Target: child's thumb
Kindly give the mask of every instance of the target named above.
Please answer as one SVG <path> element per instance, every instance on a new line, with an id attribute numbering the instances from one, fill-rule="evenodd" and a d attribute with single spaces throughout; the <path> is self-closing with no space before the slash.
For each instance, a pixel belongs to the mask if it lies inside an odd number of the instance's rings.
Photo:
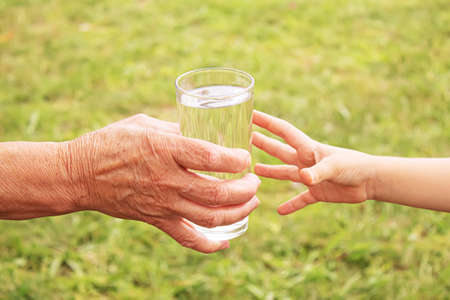
<path id="1" fill-rule="evenodd" d="M 338 161 L 336 157 L 330 156 L 323 159 L 319 162 L 313 166 L 309 168 L 305 168 L 301 169 L 300 173 L 300 177 L 301 181 L 308 185 L 315 185 L 320 183 L 323 181 L 331 179 L 339 174 Z"/>

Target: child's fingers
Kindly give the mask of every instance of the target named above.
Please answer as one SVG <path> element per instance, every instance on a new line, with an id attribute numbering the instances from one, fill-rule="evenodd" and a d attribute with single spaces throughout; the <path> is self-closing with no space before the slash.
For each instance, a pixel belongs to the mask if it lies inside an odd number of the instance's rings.
<path id="1" fill-rule="evenodd" d="M 286 121 L 255 110 L 253 114 L 253 124 L 259 126 L 268 130 L 274 134 L 279 136 L 285 140 L 288 144 L 298 150 L 302 150 L 302 155 L 307 155 L 306 161 L 309 163 L 314 163 L 313 142 L 310 138 L 290 123 Z"/>
<path id="2" fill-rule="evenodd" d="M 274 134 L 279 136 L 283 138 L 287 143 L 295 148 L 299 145 L 299 141 L 298 141 L 301 136 L 298 129 L 288 122 L 284 120 L 271 116 L 265 113 L 261 112 L 255 110 L 253 114 L 253 123 L 258 126 L 259 126 L 268 130 Z"/>
<path id="3" fill-rule="evenodd" d="M 279 214 L 284 215 L 286 215 L 294 212 L 305 207 L 305 206 L 319 202 L 314 197 L 309 190 L 308 190 L 296 196 L 290 200 L 280 205 L 277 210 Z"/>
<path id="4" fill-rule="evenodd" d="M 283 143 L 277 140 L 268 137 L 262 134 L 257 132 L 253 132 L 252 137 L 252 143 L 258 148 L 279 159 L 285 163 L 292 165 L 296 165 L 298 161 L 297 157 L 297 153 L 295 149 L 290 146 Z"/>
<path id="5" fill-rule="evenodd" d="M 256 174 L 260 176 L 266 177 L 283 180 L 289 180 L 297 182 L 300 182 L 299 170 L 296 166 L 288 165 L 272 165 L 260 164 L 256 164 L 254 169 Z"/>

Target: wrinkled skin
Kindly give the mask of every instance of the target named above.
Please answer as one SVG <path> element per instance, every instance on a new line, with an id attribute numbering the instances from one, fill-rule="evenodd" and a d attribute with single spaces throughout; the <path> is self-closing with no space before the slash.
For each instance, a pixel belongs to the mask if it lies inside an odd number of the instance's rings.
<path id="1" fill-rule="evenodd" d="M 158 120 L 140 114 L 113 124 L 67 143 L 63 152 L 67 174 L 75 188 L 74 194 L 81 195 L 76 198 L 76 205 L 79 210 L 95 210 L 115 217 L 142 221 L 155 226 L 167 233 L 182 245 L 206 253 L 214 252 L 229 246 L 228 241 L 218 242 L 210 241 L 196 231 L 186 220 L 208 227 L 231 224 L 242 219 L 251 213 L 260 204 L 255 194 L 260 182 L 255 174 L 248 174 L 241 179 L 224 181 L 201 176 L 189 170 L 228 172 L 241 172 L 250 164 L 250 154 L 245 150 L 224 148 L 207 142 L 180 136 L 177 124 Z"/>

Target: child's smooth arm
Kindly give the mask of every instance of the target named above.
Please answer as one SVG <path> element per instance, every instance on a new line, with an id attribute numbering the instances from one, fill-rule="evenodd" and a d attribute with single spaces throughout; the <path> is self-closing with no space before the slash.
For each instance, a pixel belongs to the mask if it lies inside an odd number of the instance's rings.
<path id="1" fill-rule="evenodd" d="M 374 183 L 374 196 L 375 200 L 396 203 L 410 206 L 450 212 L 450 158 L 409 158 L 387 157 L 374 157 L 373 166 L 376 176 Z"/>
<path id="2" fill-rule="evenodd" d="M 352 150 L 323 144 L 313 140 L 287 122 L 264 113 L 255 111 L 253 117 L 253 124 L 266 129 L 283 139 L 287 144 L 281 142 L 258 133 L 254 131 L 252 143 L 257 147 L 285 163 L 284 165 L 273 165 L 257 164 L 254 169 L 257 175 L 284 180 L 291 180 L 304 183 L 308 189 L 280 206 L 278 211 L 282 214 L 288 214 L 316 202 L 357 203 L 370 199 L 417 207 L 450 212 L 450 158 L 407 158 L 375 156 Z"/>

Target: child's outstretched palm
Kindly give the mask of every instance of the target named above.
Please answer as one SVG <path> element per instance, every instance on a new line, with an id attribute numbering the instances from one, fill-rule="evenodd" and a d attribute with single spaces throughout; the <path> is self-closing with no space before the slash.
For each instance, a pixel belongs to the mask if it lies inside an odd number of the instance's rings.
<path id="1" fill-rule="evenodd" d="M 258 126 L 264 128 L 283 139 L 287 144 L 265 136 L 257 132 L 253 133 L 252 141 L 255 146 L 283 161 L 286 165 L 276 165 L 256 164 L 255 173 L 260 176 L 300 182 L 308 186 L 309 190 L 302 193 L 281 205 L 278 209 L 279 214 L 289 214 L 308 205 L 320 201 L 328 202 L 359 203 L 372 197 L 374 184 L 373 179 L 375 175 L 373 170 L 369 168 L 371 156 L 363 153 L 322 144 L 313 140 L 289 123 L 261 112 L 255 111 L 253 115 L 253 123 Z"/>

